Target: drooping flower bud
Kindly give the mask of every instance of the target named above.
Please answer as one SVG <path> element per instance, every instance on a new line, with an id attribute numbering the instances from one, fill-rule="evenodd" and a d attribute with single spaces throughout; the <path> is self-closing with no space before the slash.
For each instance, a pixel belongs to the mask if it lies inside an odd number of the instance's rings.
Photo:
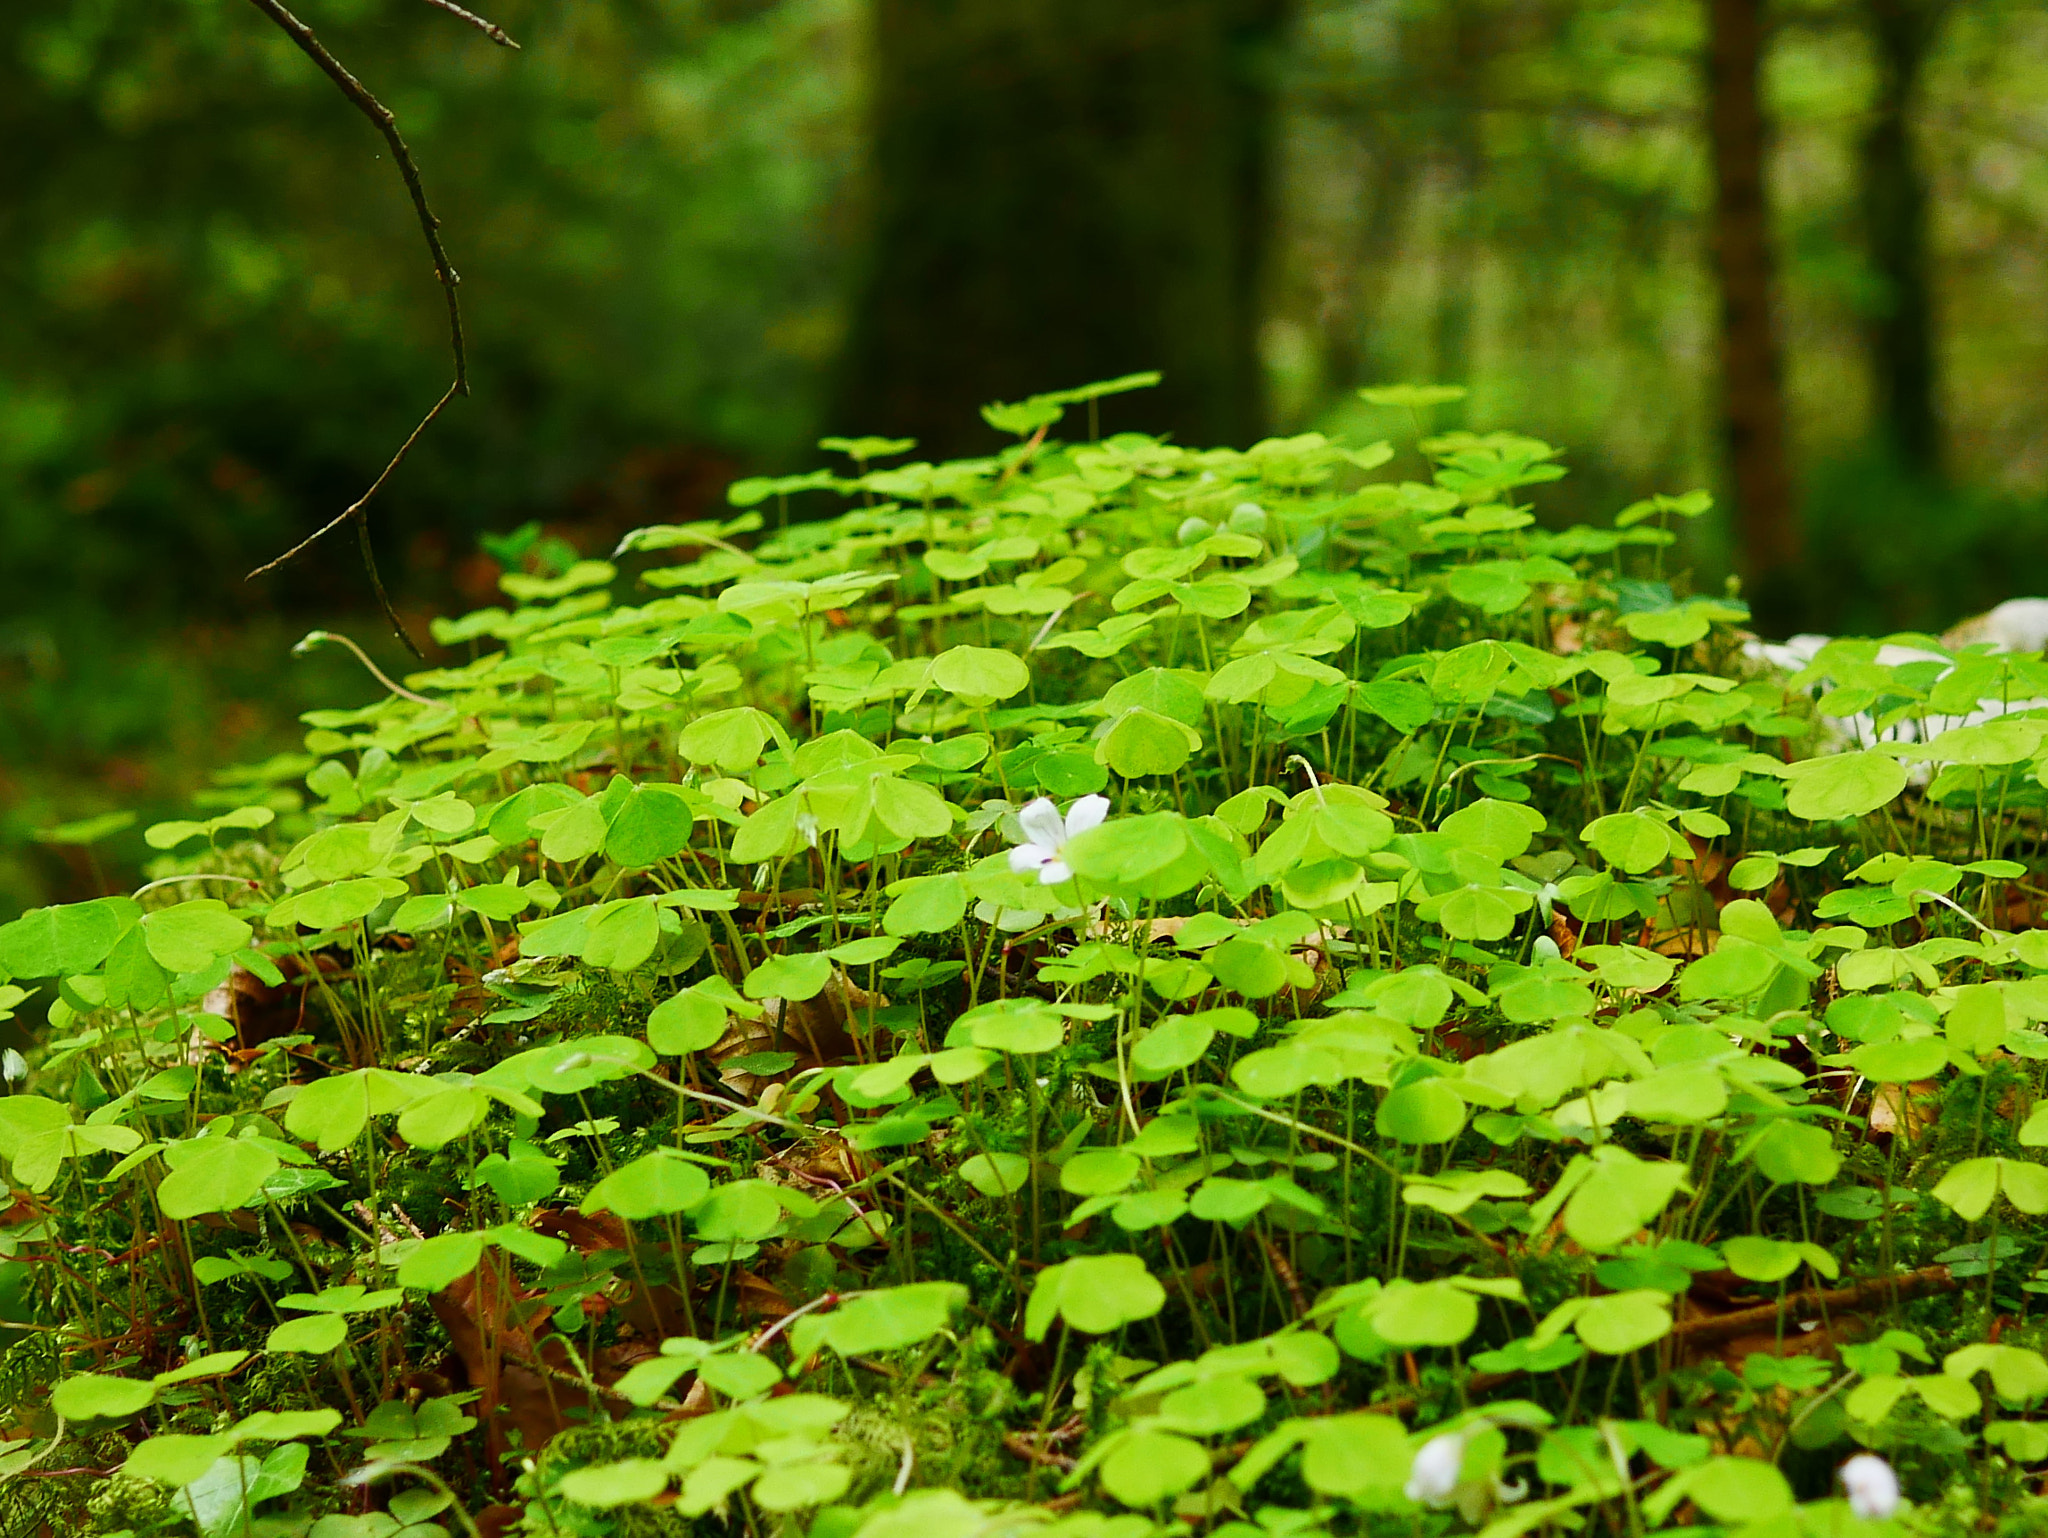
<path id="1" fill-rule="evenodd" d="M 1838 1472 L 1851 1510 L 1857 1517 L 1867 1520 L 1885 1520 L 1892 1516 L 1901 1502 L 1900 1485 L 1895 1471 L 1884 1459 L 1874 1454 L 1863 1453 L 1849 1459 Z"/>
<path id="2" fill-rule="evenodd" d="M 1423 1445 L 1415 1454 L 1405 1492 L 1409 1499 L 1435 1507 L 1447 1506 L 1453 1499 L 1461 1478 L 1465 1451 L 1465 1435 L 1461 1431 L 1439 1435 Z"/>

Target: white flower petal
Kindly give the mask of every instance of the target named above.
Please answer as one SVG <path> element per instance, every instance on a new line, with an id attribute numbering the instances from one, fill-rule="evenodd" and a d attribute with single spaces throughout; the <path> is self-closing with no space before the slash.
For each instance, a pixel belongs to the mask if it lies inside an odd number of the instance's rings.
<path id="1" fill-rule="evenodd" d="M 1030 843 L 1056 850 L 1066 837 L 1066 827 L 1054 803 L 1048 798 L 1041 797 L 1032 801 L 1019 811 L 1018 820 Z"/>
<path id="2" fill-rule="evenodd" d="M 1042 868 L 1056 858 L 1056 851 L 1032 842 L 1013 847 L 1009 852 L 1009 864 L 1012 871 L 1020 874 Z"/>
<path id="3" fill-rule="evenodd" d="M 1064 862 L 1056 858 L 1052 858 L 1040 868 L 1040 883 L 1049 885 L 1063 883 L 1072 877 L 1072 871 Z"/>
<path id="4" fill-rule="evenodd" d="M 1104 820 L 1110 808 L 1110 803 L 1107 797 L 1100 794 L 1089 794 L 1078 799 L 1068 811 L 1065 821 L 1065 836 L 1071 838 L 1099 826 Z"/>

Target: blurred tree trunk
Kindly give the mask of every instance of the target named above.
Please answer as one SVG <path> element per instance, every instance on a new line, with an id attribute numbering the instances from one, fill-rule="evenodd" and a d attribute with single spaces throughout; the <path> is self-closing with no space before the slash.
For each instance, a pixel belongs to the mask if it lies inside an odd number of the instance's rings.
<path id="1" fill-rule="evenodd" d="M 1385 317 L 1387 277 L 1397 269 L 1402 226 L 1413 215 L 1417 160 L 1395 145 L 1371 144 L 1360 134 L 1353 153 L 1370 167 L 1360 193 L 1366 211 L 1357 220 L 1356 234 L 1341 253 L 1324 287 L 1317 329 L 1322 348 L 1320 374 L 1324 406 L 1349 402 L 1358 386 L 1387 382 L 1382 370 L 1393 367 L 1390 350 L 1380 339 L 1389 326 Z"/>
<path id="2" fill-rule="evenodd" d="M 1766 172 L 1767 136 L 1760 96 L 1760 74 L 1766 35 L 1761 0 L 1708 0 L 1710 29 L 1707 69 L 1709 124 L 1715 187 L 1712 246 L 1720 294 L 1723 427 L 1735 491 L 1738 564 L 1749 584 L 1752 605 L 1774 606 L 1800 550 L 1786 446 L 1784 394 L 1774 308 L 1775 273 Z"/>
<path id="3" fill-rule="evenodd" d="M 1945 0 L 1863 0 L 1864 19 L 1874 47 L 1878 78 L 1873 117 L 1860 145 L 1860 196 L 1869 260 L 1881 288 L 1868 328 L 1881 435 L 1905 468 L 1929 477 L 1939 476 L 1944 456 L 1938 398 L 1935 303 L 1930 277 L 1928 188 L 1914 146 L 1912 125 L 1925 66 L 1948 8 Z"/>
<path id="4" fill-rule="evenodd" d="M 1274 63 L 1292 0 L 875 0 L 873 11 L 872 267 L 855 304 L 832 428 L 916 435 L 924 455 L 988 448 L 991 436 L 975 417 L 980 405 L 1155 367 L 1166 373 L 1159 389 L 1104 404 L 1111 423 L 1175 432 L 1184 442 L 1245 442 L 1262 427 L 1258 334 L 1263 246 L 1270 225 L 1268 157 L 1275 102 Z"/>
<path id="5" fill-rule="evenodd" d="M 1475 370 L 1474 333 L 1475 294 L 1482 251 L 1479 228 L 1483 158 L 1479 134 L 1487 28 L 1500 26 L 1500 19 L 1472 0 L 1454 0 L 1433 14 L 1435 36 L 1428 42 L 1439 93 L 1433 132 L 1437 145 L 1438 202 L 1436 304 L 1431 336 L 1434 382 L 1471 387 Z M 1462 402 L 1438 408 L 1435 419 L 1440 428 L 1463 424 L 1468 407 Z"/>

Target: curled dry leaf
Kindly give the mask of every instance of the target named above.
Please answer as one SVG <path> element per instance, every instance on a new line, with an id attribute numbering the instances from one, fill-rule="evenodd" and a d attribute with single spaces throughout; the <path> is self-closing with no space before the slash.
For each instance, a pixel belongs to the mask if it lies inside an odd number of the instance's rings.
<path id="1" fill-rule="evenodd" d="M 332 979 L 344 970 L 340 960 L 325 951 L 307 957 L 289 953 L 276 961 L 284 980 L 277 985 L 269 984 L 238 963 L 232 965 L 226 981 L 203 996 L 202 1012 L 230 1022 L 235 1028 L 235 1045 L 245 1051 L 285 1035 L 315 1033 L 320 1018 L 308 1010 L 309 996 L 315 993 L 322 978 Z M 203 1041 L 205 1051 L 217 1050 L 211 1040 L 194 1033 L 195 1046 Z"/>
<path id="2" fill-rule="evenodd" d="M 721 1064 L 767 1052 L 789 1052 L 797 1056 L 789 1071 L 837 1066 L 858 1060 L 855 1032 L 866 1016 L 890 1003 L 886 995 L 861 988 L 835 966 L 820 993 L 808 1000 L 794 1001 L 771 997 L 762 1001 L 763 1013 L 758 1019 L 736 1018 L 727 1033 L 709 1052 L 714 1063 Z M 749 1101 L 757 1101 L 774 1076 L 720 1066 L 720 1080 Z"/>
<path id="3" fill-rule="evenodd" d="M 525 1449 L 541 1448 L 559 1432 L 584 1420 L 593 1404 L 614 1419 L 631 1406 L 609 1390 L 631 1366 L 656 1352 L 661 1337 L 681 1331 L 682 1301 L 670 1288 L 646 1288 L 626 1276 L 585 1300 L 585 1312 L 595 1318 L 614 1311 L 620 1313 L 619 1340 L 593 1353 L 578 1351 L 587 1364 L 596 1393 L 582 1379 L 565 1341 L 551 1329 L 551 1315 L 540 1290 L 512 1282 L 486 1251 L 486 1263 L 449 1284 L 431 1299 L 433 1311 L 447 1333 L 469 1387 L 479 1392 L 478 1412 L 494 1451 L 503 1451 L 515 1429 Z M 627 1247 L 624 1227 L 612 1214 L 586 1215 L 565 1209 L 541 1209 L 530 1222 L 535 1231 L 559 1238 L 584 1257 Z"/>

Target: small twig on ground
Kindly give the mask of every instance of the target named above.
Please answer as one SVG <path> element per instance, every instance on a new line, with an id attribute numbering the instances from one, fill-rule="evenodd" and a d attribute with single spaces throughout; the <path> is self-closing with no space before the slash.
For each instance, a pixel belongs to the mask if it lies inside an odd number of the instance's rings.
<path id="1" fill-rule="evenodd" d="M 1953 1290 L 1959 1285 L 1947 1265 L 1936 1265 L 1893 1276 L 1872 1279 L 1839 1289 L 1810 1289 L 1787 1294 L 1774 1302 L 1722 1314 L 1696 1316 L 1676 1322 L 1668 1338 L 1681 1346 L 1706 1346 L 1743 1336 L 1776 1331 L 1780 1318 L 1851 1312 L 1866 1305 Z M 1522 1375 L 1520 1369 L 1502 1372 L 1474 1374 L 1463 1383 L 1466 1396 L 1487 1391 Z M 1368 1407 L 1378 1414 L 1400 1414 L 1415 1407 L 1422 1396 L 1413 1393 L 1381 1400 Z"/>
<path id="2" fill-rule="evenodd" d="M 750 1352 L 759 1353 L 785 1328 L 799 1318 L 817 1309 L 836 1307 L 846 1298 L 861 1295 L 857 1293 L 841 1294 L 835 1291 L 828 1291 L 777 1319 L 763 1330 L 747 1348 Z"/>
<path id="3" fill-rule="evenodd" d="M 1833 1290 L 1812 1289 L 1789 1294 L 1776 1302 L 1718 1315 L 1697 1316 L 1676 1323 L 1672 1337 L 1683 1345 L 1704 1345 L 1753 1333 L 1774 1331 L 1781 1316 L 1847 1313 L 1873 1303 L 1889 1302 L 1894 1295 L 1901 1299 L 1952 1290 L 1959 1285 L 1946 1265 L 1937 1265 L 1893 1276 L 1878 1278 Z"/>
<path id="4" fill-rule="evenodd" d="M 1260 1242 L 1271 1266 L 1284 1285 L 1290 1300 L 1295 1318 L 1299 1319 L 1307 1313 L 1309 1305 L 1294 1268 L 1288 1258 L 1270 1238 L 1262 1237 Z"/>
<path id="5" fill-rule="evenodd" d="M 396 117 L 322 45 L 311 29 L 277 0 L 250 0 L 253 5 L 279 27 L 336 85 L 384 137 L 405 183 L 446 299 L 455 379 L 404 442 L 358 501 L 284 554 L 249 573 L 250 581 L 288 562 L 344 523 L 354 522 L 366 570 L 379 603 L 395 635 L 422 661 L 425 657 L 394 608 L 377 569 L 368 528 L 367 505 L 397 469 L 421 435 L 455 396 L 469 394 L 465 346 L 457 292 L 460 278 L 449 259 L 439 235 L 439 221 L 430 208 L 417 167 L 397 126 Z M 495 41 L 517 47 L 499 28 L 445 0 L 428 1 L 476 25 Z"/>
<path id="6" fill-rule="evenodd" d="M 520 45 L 507 34 L 503 28 L 449 0 L 426 0 L 427 3 L 473 26 L 498 45 L 519 51 Z"/>
<path id="7" fill-rule="evenodd" d="M 1012 1432 L 1002 1438 L 1004 1447 L 1016 1456 L 1030 1463 L 1055 1469 L 1063 1473 L 1070 1472 L 1077 1466 L 1077 1459 L 1036 1446 L 1022 1433 Z"/>

